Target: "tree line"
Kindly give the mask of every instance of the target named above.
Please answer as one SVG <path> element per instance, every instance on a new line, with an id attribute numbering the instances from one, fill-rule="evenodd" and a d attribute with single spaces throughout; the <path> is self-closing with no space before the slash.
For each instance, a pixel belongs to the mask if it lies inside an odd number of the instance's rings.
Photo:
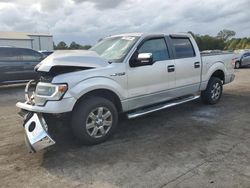
<path id="1" fill-rule="evenodd" d="M 223 30 L 219 32 L 216 36 L 204 35 L 195 34 L 189 30 L 188 34 L 189 33 L 193 36 L 196 41 L 200 51 L 209 50 L 227 50 L 231 51 L 241 49 L 250 49 L 250 37 L 238 38 L 233 38 L 236 34 L 236 32 L 231 30 L 223 29 Z M 62 41 L 55 45 L 54 43 L 54 49 L 57 50 L 63 50 L 67 49 L 71 50 L 76 49 L 83 49 L 87 50 L 87 49 L 91 48 L 91 45 L 82 45 L 77 43 L 73 41 L 69 46 L 63 41 Z"/>
<path id="2" fill-rule="evenodd" d="M 234 38 L 234 37 L 236 34 L 236 32 L 231 30 L 223 29 L 222 31 L 218 32 L 219 33 L 215 36 L 205 35 L 194 34 L 193 32 L 189 31 L 189 32 L 195 39 L 199 48 L 201 51 L 206 50 L 227 50 L 231 51 L 241 49 L 250 49 L 250 37 L 238 38 Z"/>
<path id="3" fill-rule="evenodd" d="M 69 46 L 63 41 L 60 42 L 56 45 L 54 42 L 54 50 L 69 50 L 80 49 L 87 50 L 91 48 L 91 45 L 82 45 L 77 43 L 73 41 L 74 42 L 71 42 Z"/>

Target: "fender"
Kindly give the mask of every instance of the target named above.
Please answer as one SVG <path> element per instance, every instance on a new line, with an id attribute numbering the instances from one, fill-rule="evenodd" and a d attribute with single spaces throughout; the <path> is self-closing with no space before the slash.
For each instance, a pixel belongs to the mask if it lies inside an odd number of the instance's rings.
<path id="1" fill-rule="evenodd" d="M 116 82 L 116 81 L 106 77 L 95 77 L 93 78 L 89 78 L 83 81 L 78 83 L 77 85 L 70 89 L 70 91 L 69 91 L 72 96 L 77 99 L 81 98 L 83 95 L 91 91 L 98 89 L 105 89 L 109 90 L 113 92 L 119 97 L 121 101 L 125 99 L 127 95 L 127 91 L 126 88 L 122 88 L 121 85 L 123 85 Z"/>
<path id="2" fill-rule="evenodd" d="M 218 70 L 221 70 L 224 74 L 225 76 L 226 69 L 225 71 L 225 66 L 223 62 L 217 61 L 219 62 L 217 62 L 213 64 L 212 65 L 212 66 L 205 68 L 208 69 L 203 71 L 207 73 L 205 74 L 203 74 L 202 77 L 202 82 L 200 90 L 205 90 L 207 86 L 208 82 L 212 75 L 212 74 Z"/>

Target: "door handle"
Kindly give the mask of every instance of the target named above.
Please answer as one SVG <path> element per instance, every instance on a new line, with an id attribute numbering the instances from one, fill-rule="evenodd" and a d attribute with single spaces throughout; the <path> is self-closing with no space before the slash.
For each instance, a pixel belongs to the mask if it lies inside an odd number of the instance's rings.
<path id="1" fill-rule="evenodd" d="M 173 65 L 169 65 L 168 68 L 168 72 L 174 72 L 175 70 L 175 66 Z"/>
<path id="2" fill-rule="evenodd" d="M 200 68 L 200 62 L 195 62 L 194 64 L 194 68 Z"/>

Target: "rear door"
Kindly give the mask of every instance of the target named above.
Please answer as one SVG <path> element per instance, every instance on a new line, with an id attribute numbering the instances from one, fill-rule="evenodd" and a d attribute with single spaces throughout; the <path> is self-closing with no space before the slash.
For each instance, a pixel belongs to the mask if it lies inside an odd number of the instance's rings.
<path id="1" fill-rule="evenodd" d="M 171 42 L 175 60 L 176 82 L 176 89 L 178 90 L 178 94 L 179 96 L 189 94 L 195 93 L 195 92 L 199 91 L 200 84 L 201 78 L 201 60 L 200 53 L 196 55 L 196 52 L 199 52 L 198 48 L 193 38 L 185 37 L 185 36 L 180 37 L 170 36 L 170 40 Z M 195 46 L 192 45 L 195 44 Z"/>
<path id="2" fill-rule="evenodd" d="M 0 48 L 0 82 L 3 83 L 9 83 L 21 80 L 23 79 L 23 65 L 21 61 L 20 49 L 18 48 L 9 48 L 5 47 L 7 48 Z"/>

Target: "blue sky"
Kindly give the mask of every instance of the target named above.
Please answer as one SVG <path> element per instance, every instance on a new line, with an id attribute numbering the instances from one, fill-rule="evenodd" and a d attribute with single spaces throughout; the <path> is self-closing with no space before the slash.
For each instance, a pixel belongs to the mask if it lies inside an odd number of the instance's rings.
<path id="1" fill-rule="evenodd" d="M 0 31 L 16 31 L 39 32 L 48 32 L 52 34 L 56 43 L 62 40 L 68 42 L 75 41 L 82 44 L 93 44 L 100 38 L 114 34 L 130 32 L 160 32 L 164 33 L 193 31 L 194 33 L 215 35 L 224 28 L 236 31 L 238 37 L 250 37 L 250 0 L 239 0 L 235 1 L 225 0 L 170 0 L 166 1 L 160 0 L 35 0 L 0 0 Z"/>

